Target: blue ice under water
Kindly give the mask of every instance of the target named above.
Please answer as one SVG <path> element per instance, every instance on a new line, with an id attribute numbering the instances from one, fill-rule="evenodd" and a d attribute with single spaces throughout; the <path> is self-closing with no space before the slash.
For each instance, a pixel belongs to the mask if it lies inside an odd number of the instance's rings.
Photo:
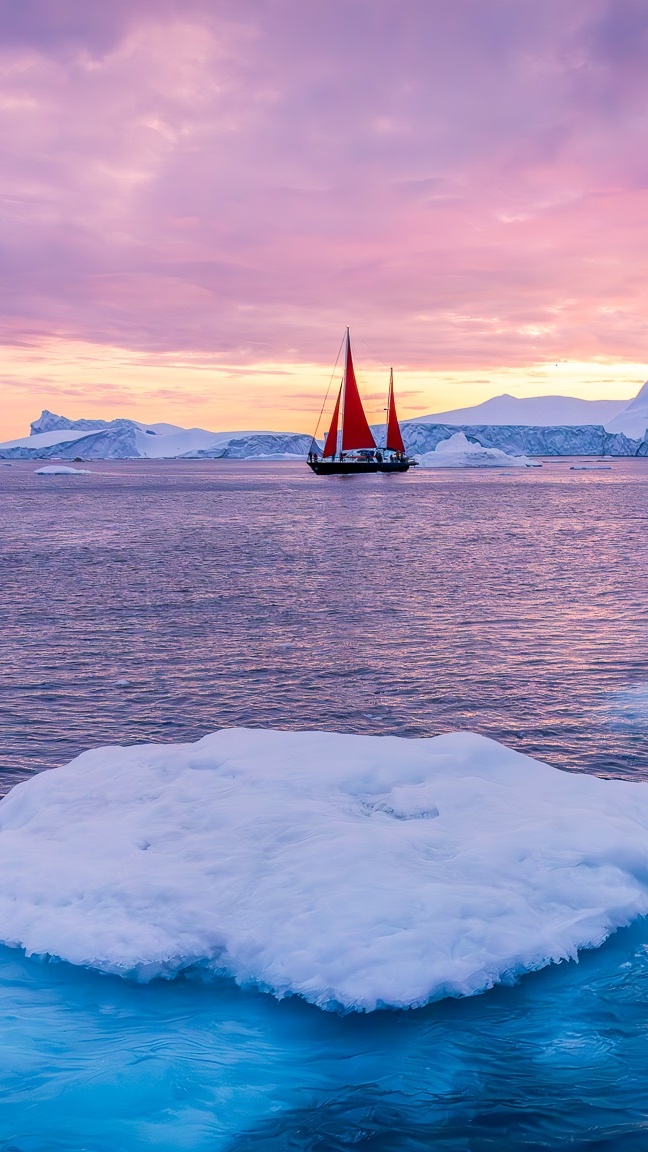
<path id="1" fill-rule="evenodd" d="M 3 1040 L 0 1050 L 0 1147 L 5 1152 L 176 1150 L 231 1152 L 359 1148 L 389 1152 L 435 1150 L 482 1152 L 487 1149 L 589 1149 L 632 1152 L 648 1148 L 648 924 L 642 921 L 616 934 L 605 945 L 570 962 L 525 977 L 520 984 L 468 999 L 443 1001 L 421 1010 L 339 1016 L 322 1012 L 293 997 L 283 1001 L 224 981 L 207 985 L 189 977 L 142 986 L 58 963 L 36 963 L 11 950 L 0 948 L 0 1011 Z"/>

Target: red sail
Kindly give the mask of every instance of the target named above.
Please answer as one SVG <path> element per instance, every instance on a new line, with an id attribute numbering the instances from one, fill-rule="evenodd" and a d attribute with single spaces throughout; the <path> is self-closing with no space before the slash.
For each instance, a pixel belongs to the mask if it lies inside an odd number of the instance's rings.
<path id="1" fill-rule="evenodd" d="M 336 402 L 330 426 L 323 449 L 323 457 L 335 456 L 337 449 L 338 429 L 339 413 L 342 390 L 342 384 L 340 388 Z"/>
<path id="2" fill-rule="evenodd" d="M 357 449 L 371 449 L 376 447 L 375 441 L 368 424 L 363 408 L 356 381 L 351 354 L 350 341 L 347 333 L 344 410 L 343 417 L 342 440 L 342 452 Z"/>
<path id="3" fill-rule="evenodd" d="M 393 370 L 390 370 L 390 378 L 388 402 L 387 428 L 386 441 L 386 448 L 393 451 L 405 453 L 405 448 L 396 412 L 393 385 Z"/>

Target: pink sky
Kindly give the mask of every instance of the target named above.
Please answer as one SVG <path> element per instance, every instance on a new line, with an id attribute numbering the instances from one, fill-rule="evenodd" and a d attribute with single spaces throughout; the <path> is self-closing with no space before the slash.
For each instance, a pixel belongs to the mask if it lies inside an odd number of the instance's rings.
<path id="1" fill-rule="evenodd" d="M 0 439 L 22 434 L 43 406 L 72 415 L 129 415 L 208 427 L 311 428 L 345 325 L 350 322 L 369 391 L 379 393 L 393 362 L 405 415 L 474 403 L 500 391 L 631 397 L 647 376 L 648 232 L 648 4 L 641 0 L 200 0 L 0 0 L 1 245 L 0 370 L 4 384 Z"/>

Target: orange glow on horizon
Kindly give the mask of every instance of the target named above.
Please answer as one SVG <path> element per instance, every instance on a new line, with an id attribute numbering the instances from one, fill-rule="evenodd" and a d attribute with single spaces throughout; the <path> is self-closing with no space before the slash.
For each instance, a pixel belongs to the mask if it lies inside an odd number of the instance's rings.
<path id="1" fill-rule="evenodd" d="M 313 363 L 277 363 L 225 364 L 204 355 L 136 353 L 117 348 L 78 342 L 49 341 L 38 347 L 3 347 L 0 352 L 0 364 L 5 394 L 0 442 L 29 435 L 29 423 L 45 408 L 74 419 L 128 417 L 144 421 L 163 421 L 187 427 L 202 427 L 217 431 L 244 429 L 313 432 L 332 374 L 332 366 Z M 475 405 L 504 392 L 517 396 L 566 395 L 590 399 L 632 399 L 646 378 L 646 365 L 618 360 L 601 360 L 486 367 L 483 371 L 460 368 L 409 369 L 395 365 L 395 387 L 399 413 L 403 419 Z M 383 421 L 389 368 L 363 366 L 358 355 L 357 376 L 370 420 L 376 423 Z M 324 415 L 332 407 L 335 385 L 333 381 Z"/>

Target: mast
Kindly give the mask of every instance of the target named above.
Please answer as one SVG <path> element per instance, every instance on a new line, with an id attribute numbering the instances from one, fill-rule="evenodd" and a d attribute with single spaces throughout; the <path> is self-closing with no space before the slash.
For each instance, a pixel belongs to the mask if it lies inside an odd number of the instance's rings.
<path id="1" fill-rule="evenodd" d="M 342 453 L 344 450 L 344 427 L 346 404 L 346 388 L 349 358 L 350 354 L 350 328 L 347 324 L 346 331 L 345 356 L 344 365 L 344 369 L 341 388 L 341 404 L 342 402 L 341 412 L 340 459 L 342 459 Z"/>
<path id="2" fill-rule="evenodd" d="M 390 371 L 390 377 L 388 395 L 386 439 L 385 449 L 405 454 L 405 448 L 397 416 L 395 404 L 393 382 L 393 367 Z"/>
<path id="3" fill-rule="evenodd" d="M 362 449 L 376 449 L 376 443 L 369 427 L 357 386 L 351 351 L 349 328 L 347 326 L 347 334 L 344 381 L 343 386 L 343 407 L 341 452 Z"/>

